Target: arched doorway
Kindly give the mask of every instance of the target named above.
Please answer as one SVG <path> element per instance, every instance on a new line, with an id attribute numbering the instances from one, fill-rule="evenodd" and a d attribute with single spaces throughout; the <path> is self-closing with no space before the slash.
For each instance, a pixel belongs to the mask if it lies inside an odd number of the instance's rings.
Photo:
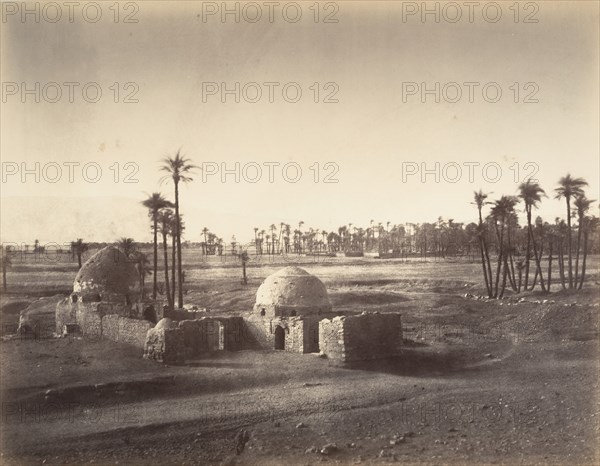
<path id="1" fill-rule="evenodd" d="M 284 350 L 285 348 L 285 331 L 281 326 L 277 326 L 275 329 L 274 349 L 279 350 Z"/>

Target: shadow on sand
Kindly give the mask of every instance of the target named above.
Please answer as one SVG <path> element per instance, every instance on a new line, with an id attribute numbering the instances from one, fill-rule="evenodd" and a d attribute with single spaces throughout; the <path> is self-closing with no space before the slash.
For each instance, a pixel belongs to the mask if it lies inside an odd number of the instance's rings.
<path id="1" fill-rule="evenodd" d="M 376 360 L 350 362 L 344 363 L 342 367 L 353 370 L 357 370 L 386 373 L 396 375 L 427 377 L 434 377 L 446 375 L 452 375 L 466 370 L 467 361 L 457 353 L 441 352 L 436 352 L 423 348 L 408 348 L 403 350 L 402 356 L 391 358 Z"/>

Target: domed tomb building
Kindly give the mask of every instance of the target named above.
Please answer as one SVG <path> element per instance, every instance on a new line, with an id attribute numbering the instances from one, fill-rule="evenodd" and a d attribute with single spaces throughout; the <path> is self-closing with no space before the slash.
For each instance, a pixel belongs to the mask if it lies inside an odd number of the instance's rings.
<path id="1" fill-rule="evenodd" d="M 77 274 L 73 284 L 73 291 L 70 296 L 57 305 L 56 316 L 56 333 L 60 335 L 79 332 L 86 334 L 102 335 L 102 318 L 107 315 L 112 315 L 129 318 L 144 320 L 154 323 L 161 317 L 156 314 L 161 311 L 153 302 L 142 302 L 141 284 L 139 274 L 135 264 L 118 249 L 111 245 L 100 250 L 87 260 Z"/>
<path id="2" fill-rule="evenodd" d="M 254 309 L 255 313 L 263 317 L 285 317 L 319 315 L 332 312 L 332 308 L 325 286 L 318 278 L 310 274 L 301 268 L 289 266 L 267 277 L 258 289 Z"/>
<path id="3" fill-rule="evenodd" d="M 255 331 L 253 333 L 259 343 L 264 347 L 304 353 L 319 352 L 319 320 L 331 314 L 332 308 L 325 286 L 320 280 L 303 269 L 295 266 L 285 268 L 267 277 L 258 289 L 251 319 Z"/>
<path id="4" fill-rule="evenodd" d="M 112 245 L 100 250 L 84 263 L 74 280 L 72 298 L 73 302 L 79 301 L 84 302 L 100 302 L 100 301 L 130 305 L 138 301 L 141 294 L 141 287 L 139 274 L 133 262 L 126 257 L 120 250 Z"/>

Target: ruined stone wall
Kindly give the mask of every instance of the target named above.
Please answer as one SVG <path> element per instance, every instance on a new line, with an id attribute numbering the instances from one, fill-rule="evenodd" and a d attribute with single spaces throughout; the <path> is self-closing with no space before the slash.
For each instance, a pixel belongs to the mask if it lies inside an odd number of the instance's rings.
<path id="1" fill-rule="evenodd" d="M 244 319 L 243 335 L 244 349 L 273 349 L 274 336 L 272 333 L 272 326 L 269 319 L 260 318 L 259 317 L 252 316 Z"/>
<path id="2" fill-rule="evenodd" d="M 240 317 L 203 317 L 199 319 L 182 321 L 178 324 L 183 331 L 184 344 L 186 348 L 186 353 L 191 356 L 210 351 L 221 350 L 233 351 L 245 349 L 244 320 Z"/>
<path id="3" fill-rule="evenodd" d="M 185 361 L 186 353 L 183 330 L 182 328 L 167 329 L 163 328 L 152 328 L 147 333 L 144 349 L 144 358 L 150 359 L 169 364 L 180 364 Z"/>
<path id="4" fill-rule="evenodd" d="M 212 351 L 224 350 L 233 351 L 244 349 L 248 346 L 245 333 L 245 324 L 242 317 L 204 317 L 197 319 L 180 321 L 177 328 L 170 329 L 160 328 L 152 328 L 146 333 L 144 346 L 145 350 L 144 357 L 162 362 L 181 363 L 188 358 Z"/>
<path id="5" fill-rule="evenodd" d="M 283 327 L 285 332 L 285 351 L 304 353 L 304 332 L 305 322 L 298 318 L 290 318 L 286 320 L 278 322 L 278 325 Z"/>
<path id="6" fill-rule="evenodd" d="M 101 321 L 102 337 L 117 342 L 130 344 L 144 349 L 148 330 L 153 329 L 153 324 L 147 321 L 122 317 L 113 314 L 103 316 Z"/>
<path id="7" fill-rule="evenodd" d="M 78 302 L 76 305 L 76 316 L 77 324 L 80 326 L 81 334 L 88 337 L 99 338 L 102 336 L 102 312 L 98 308 L 98 303 L 86 303 Z"/>
<path id="8" fill-rule="evenodd" d="M 315 353 L 320 351 L 319 338 L 319 319 L 309 319 L 305 318 L 304 321 L 304 353 Z"/>
<path id="9" fill-rule="evenodd" d="M 387 358 L 400 355 L 402 344 L 402 330 L 400 314 L 365 314 L 356 316 L 343 316 L 322 320 L 319 326 L 319 342 L 321 351 L 331 359 L 343 361 L 355 361 Z"/>
<path id="10" fill-rule="evenodd" d="M 68 297 L 58 303 L 56 308 L 55 317 L 56 330 L 55 331 L 57 335 L 62 335 L 63 331 L 65 325 L 70 324 L 77 324 L 76 315 L 76 306 L 71 302 L 71 298 Z"/>
<path id="11" fill-rule="evenodd" d="M 73 303 L 69 297 L 57 304 L 55 316 L 56 320 L 56 334 L 62 335 L 64 326 L 75 324 L 79 326 L 81 335 L 90 338 L 105 338 L 113 341 L 131 344 L 143 349 L 147 331 L 155 325 L 145 320 L 130 318 L 130 309 L 120 303 L 86 302 L 78 301 Z"/>
<path id="12" fill-rule="evenodd" d="M 234 351 L 246 349 L 246 326 L 242 317 L 234 316 L 229 317 L 218 317 L 204 318 L 208 320 L 212 319 L 218 321 L 223 325 L 224 337 L 224 349 L 228 351 Z"/>
<path id="13" fill-rule="evenodd" d="M 319 346 L 322 353 L 326 354 L 329 359 L 340 360 L 344 360 L 346 355 L 345 350 L 345 346 L 343 322 L 344 317 L 334 317 L 336 318 L 322 320 L 319 324 Z"/>
<path id="14" fill-rule="evenodd" d="M 275 349 L 275 333 L 278 326 L 284 330 L 285 334 L 285 350 L 300 353 L 319 352 L 319 336 L 318 317 L 312 317 L 306 316 L 302 317 L 274 318 L 263 318 L 252 316 L 244 320 L 245 326 L 243 334 L 246 337 L 244 341 L 244 347 L 250 349 L 256 348 L 269 349 Z"/>

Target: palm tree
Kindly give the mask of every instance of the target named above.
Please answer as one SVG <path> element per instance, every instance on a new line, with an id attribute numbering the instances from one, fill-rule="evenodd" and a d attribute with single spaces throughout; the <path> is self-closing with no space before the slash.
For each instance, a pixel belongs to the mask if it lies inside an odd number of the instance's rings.
<path id="1" fill-rule="evenodd" d="M 82 266 L 82 255 L 89 249 L 89 245 L 88 244 L 83 242 L 83 239 L 79 238 L 75 241 L 72 241 L 71 244 L 72 251 L 74 251 L 77 257 L 78 261 L 78 267 L 81 268 Z"/>
<path id="2" fill-rule="evenodd" d="M 7 280 L 6 278 L 7 268 L 11 268 L 12 262 L 9 254 L 8 247 L 0 246 L 2 248 L 0 258 L 0 265 L 2 272 L 2 277 L 3 291 L 6 292 L 7 290 Z"/>
<path id="3" fill-rule="evenodd" d="M 559 272 L 559 276 L 561 283 L 562 290 L 566 289 L 565 283 L 564 264 L 564 252 L 563 254 L 564 239 L 566 235 L 566 226 L 564 221 L 558 217 L 555 218 L 556 230 L 556 237 L 558 250 L 557 253 L 557 259 Z"/>
<path id="4" fill-rule="evenodd" d="M 543 278 L 540 262 L 540 258 L 537 253 L 537 248 L 535 238 L 532 227 L 532 209 L 535 208 L 540 201 L 542 196 L 545 196 L 545 192 L 538 183 L 529 179 L 519 186 L 519 197 L 524 201 L 527 217 L 528 233 L 525 263 L 525 282 L 524 287 L 527 291 L 529 274 L 530 250 L 531 244 L 533 244 L 534 254 L 536 263 L 537 271 L 540 277 L 540 284 L 543 291 L 546 291 Z"/>
<path id="5" fill-rule="evenodd" d="M 549 232 L 548 235 L 548 242 L 549 248 L 548 261 L 547 284 L 547 289 L 549 293 L 551 291 L 552 271 L 553 251 L 553 247 L 555 240 L 555 236 L 554 227 L 546 223 L 546 226 Z"/>
<path id="6" fill-rule="evenodd" d="M 292 232 L 291 231 L 291 225 L 287 224 L 286 223 L 284 227 L 285 233 L 286 241 L 286 253 L 289 253 L 290 251 L 290 236 Z"/>
<path id="7" fill-rule="evenodd" d="M 136 252 L 136 248 L 134 238 L 122 237 L 116 242 L 118 246 L 126 257 L 129 258 Z"/>
<path id="8" fill-rule="evenodd" d="M 241 261 L 242 267 L 242 284 L 247 285 L 246 265 L 249 258 L 248 254 L 246 250 L 244 250 L 239 253 L 239 257 Z"/>
<path id="9" fill-rule="evenodd" d="M 263 252 L 263 247 L 265 235 L 266 231 L 263 229 L 259 232 L 260 240 L 260 253 L 262 256 Z"/>
<path id="10" fill-rule="evenodd" d="M 302 250 L 302 226 L 303 226 L 305 222 L 303 221 L 299 221 L 298 226 L 298 254 L 301 254 Z"/>
<path id="11" fill-rule="evenodd" d="M 172 299 L 173 307 L 175 304 L 176 287 L 177 265 L 177 248 L 176 241 L 178 234 L 182 233 L 185 229 L 185 225 L 183 221 L 183 215 L 180 215 L 179 222 L 177 222 L 175 217 L 176 216 L 172 215 L 170 224 L 170 228 L 172 240 L 172 264 L 171 287 Z"/>
<path id="12" fill-rule="evenodd" d="M 141 286 L 141 300 L 144 301 L 145 291 L 145 276 L 152 273 L 152 270 L 148 270 L 148 266 L 149 262 L 146 254 L 134 249 L 130 254 L 129 258 L 134 262 L 139 275 Z"/>
<path id="13" fill-rule="evenodd" d="M 202 231 L 202 233 L 204 237 L 204 242 L 203 253 L 206 254 L 207 254 L 207 248 L 206 250 L 207 240 L 207 234 L 209 233 L 209 229 L 206 227 L 204 227 Z"/>
<path id="14" fill-rule="evenodd" d="M 586 263 L 588 248 L 588 239 L 589 233 L 597 230 L 599 223 L 599 218 L 594 216 L 587 219 L 587 227 L 584 232 L 584 249 L 582 266 L 581 277 L 580 282 L 578 288 L 580 290 L 582 289 L 585 277 L 586 269 Z"/>
<path id="15" fill-rule="evenodd" d="M 555 198 L 558 199 L 565 198 L 567 207 L 567 218 L 568 234 L 567 238 L 568 246 L 568 268 L 569 288 L 573 288 L 572 257 L 571 211 L 571 198 L 579 196 L 584 194 L 583 187 L 589 184 L 582 178 L 572 178 L 570 174 L 568 174 L 564 177 L 560 178 L 559 183 L 559 187 L 555 189 L 556 194 Z"/>
<path id="16" fill-rule="evenodd" d="M 195 165 L 191 164 L 189 159 L 181 155 L 179 149 L 174 157 L 164 157 L 160 169 L 168 174 L 162 177 L 161 182 L 172 180 L 174 186 L 175 198 L 175 221 L 178 225 L 180 221 L 179 182 L 186 183 L 194 180 L 189 176 L 196 167 Z M 183 278 L 181 252 L 181 232 L 178 228 L 176 233 L 177 255 L 178 289 L 178 305 L 180 309 L 183 305 Z"/>
<path id="17" fill-rule="evenodd" d="M 152 220 L 153 240 L 153 290 L 152 297 L 155 301 L 157 294 L 157 284 L 158 252 L 158 216 L 160 210 L 169 207 L 173 207 L 173 204 L 162 196 L 162 194 L 158 192 L 154 192 L 145 200 L 140 203 L 149 210 L 149 216 Z"/>
<path id="18" fill-rule="evenodd" d="M 165 280 L 165 292 L 167 297 L 167 301 L 169 309 L 174 309 L 173 298 L 171 294 L 169 279 L 168 249 L 167 236 L 172 233 L 173 211 L 170 209 L 162 209 L 158 215 L 158 220 L 159 230 L 162 236 L 164 262 Z"/>
<path id="19" fill-rule="evenodd" d="M 255 245 L 255 255 L 258 255 L 258 239 L 257 234 L 259 229 L 258 227 L 254 227 L 254 231 Z"/>
<path id="20" fill-rule="evenodd" d="M 510 216 L 514 211 L 514 208 L 518 201 L 517 197 L 511 196 L 501 196 L 501 198 L 495 202 L 491 210 L 490 216 L 494 223 L 498 241 L 498 260 L 494 290 L 494 298 L 502 297 L 505 287 L 508 270 L 508 264 L 506 250 L 504 243 L 504 232 Z M 502 287 L 499 289 L 500 273 L 503 265 L 503 272 Z M 500 223 L 500 229 L 497 228 Z"/>
<path id="21" fill-rule="evenodd" d="M 271 224 L 271 225 L 269 228 L 271 232 L 272 246 L 272 253 L 274 256 L 275 252 L 275 248 L 276 236 L 274 233 L 277 229 L 276 225 L 275 224 Z"/>
<path id="22" fill-rule="evenodd" d="M 577 287 L 579 280 L 579 258 L 580 254 L 581 238 L 586 215 L 591 205 L 594 201 L 587 199 L 584 194 L 583 194 L 576 197 L 574 203 L 575 208 L 578 218 L 578 229 L 576 250 L 575 273 L 575 286 Z"/>
<path id="23" fill-rule="evenodd" d="M 278 243 L 279 247 L 278 252 L 281 253 L 282 253 L 282 236 L 285 224 L 282 222 L 280 222 L 279 232 Z"/>
<path id="24" fill-rule="evenodd" d="M 479 190 L 478 192 L 474 192 L 474 204 L 477 206 L 479 219 L 478 230 L 478 235 L 484 278 L 489 297 L 492 297 L 493 292 L 492 287 L 492 276 L 488 248 L 486 243 L 485 230 L 482 214 L 482 209 L 485 204 L 489 204 L 486 200 L 488 195 Z"/>

